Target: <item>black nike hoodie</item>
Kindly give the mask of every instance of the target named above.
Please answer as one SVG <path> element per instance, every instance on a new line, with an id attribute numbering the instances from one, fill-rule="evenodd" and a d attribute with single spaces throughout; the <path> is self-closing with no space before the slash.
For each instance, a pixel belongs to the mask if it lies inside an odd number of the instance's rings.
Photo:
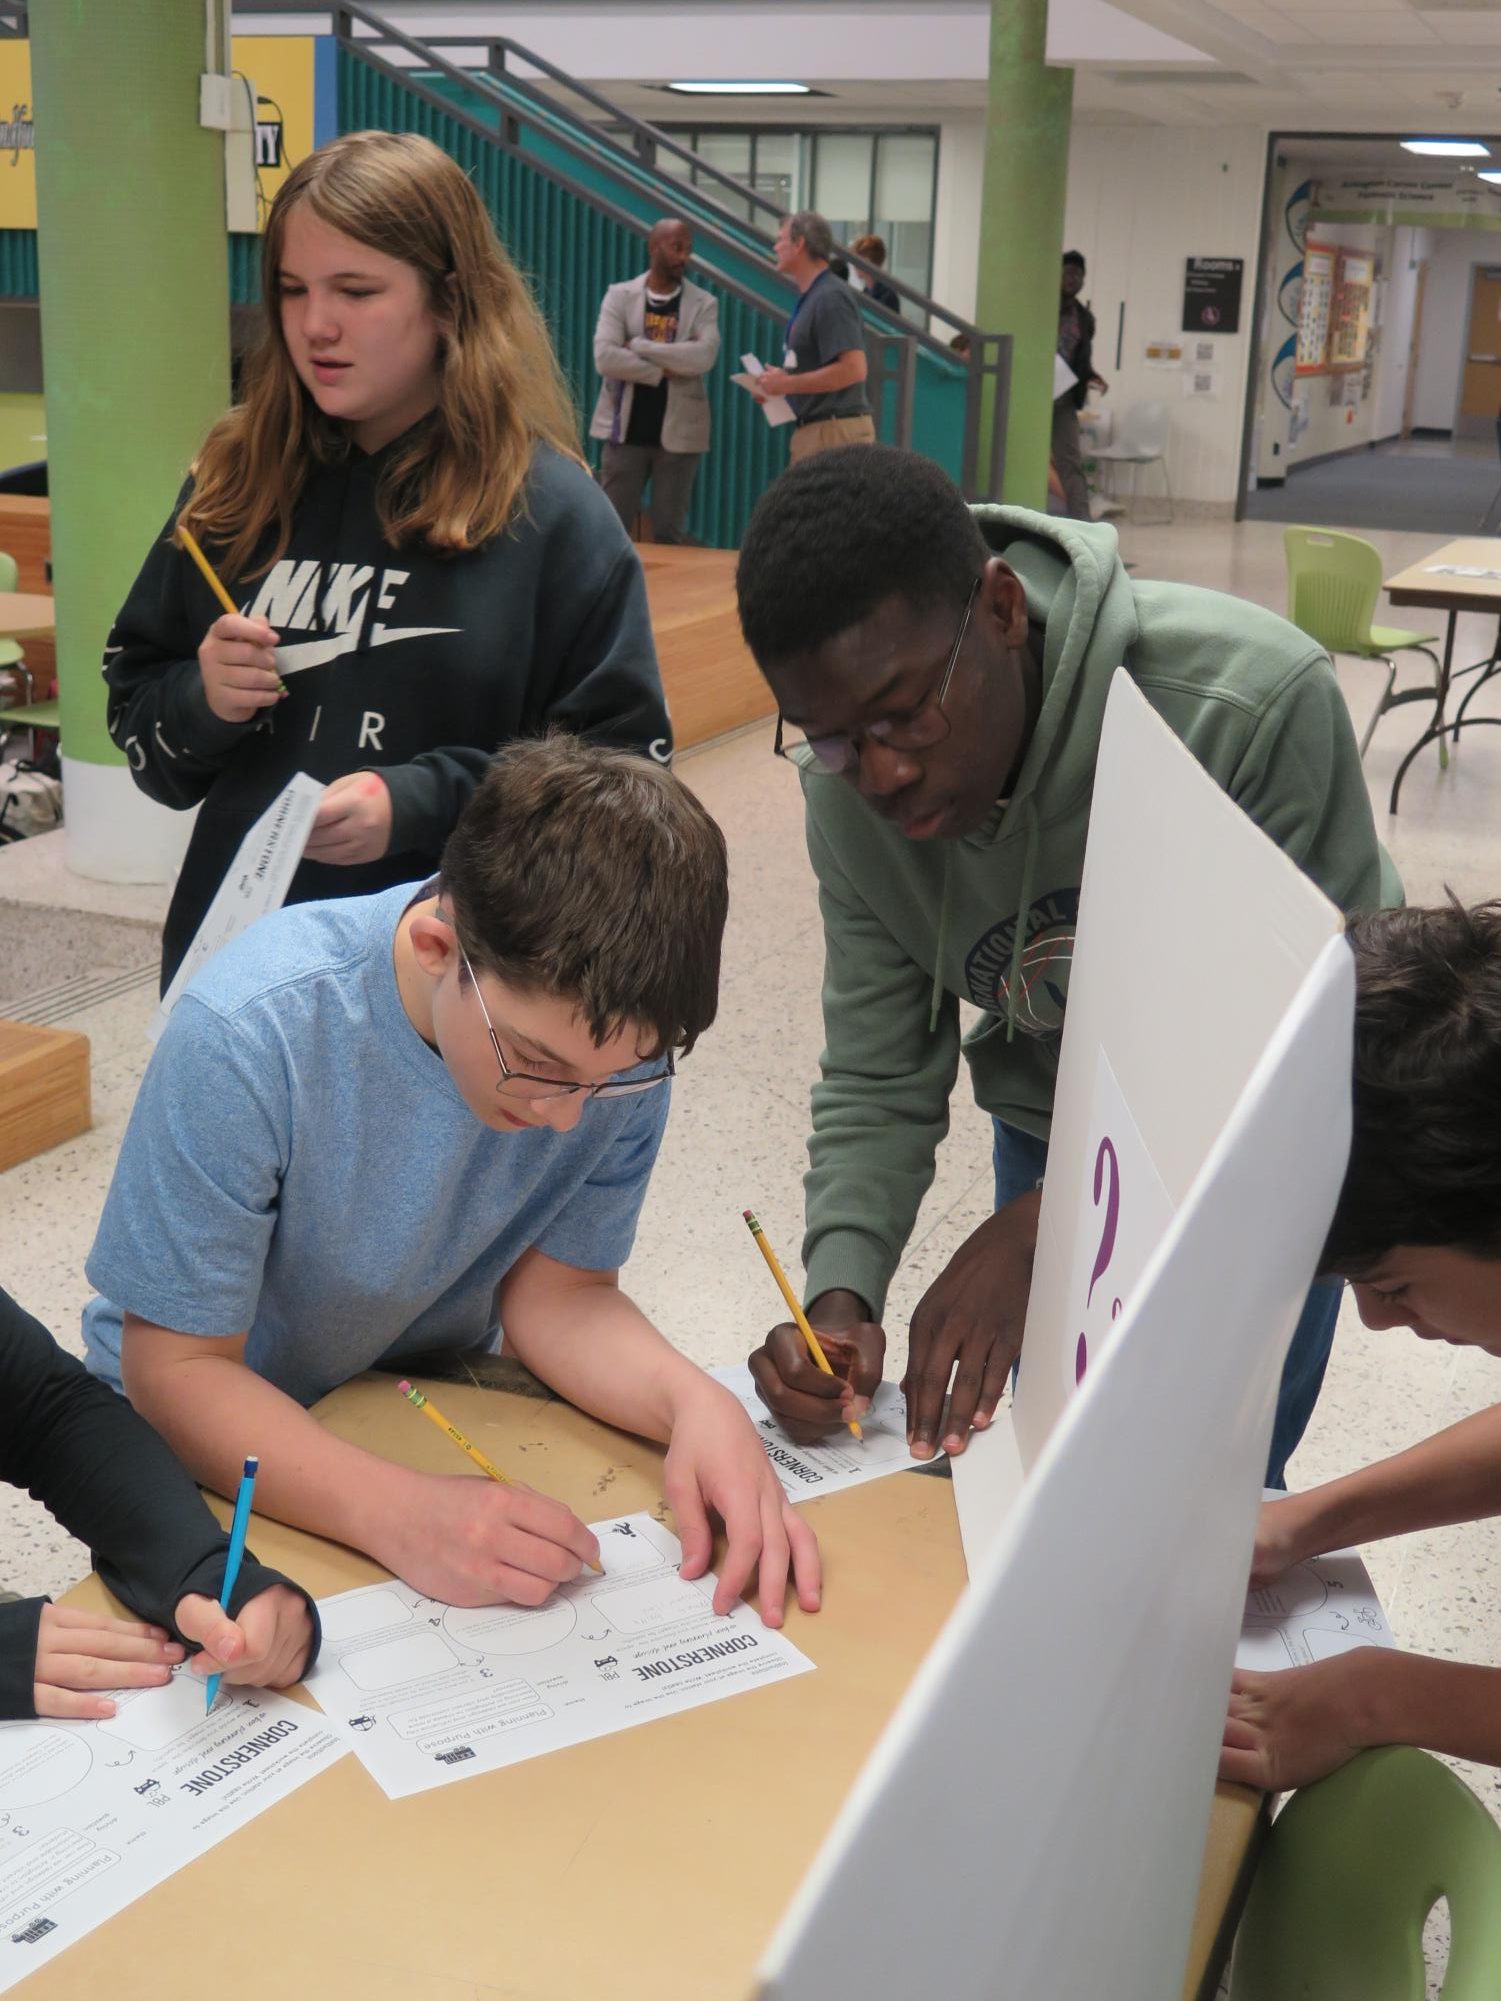
<path id="1" fill-rule="evenodd" d="M 397 550 L 381 536 L 375 503 L 378 477 L 401 438 L 371 456 L 358 451 L 314 472 L 298 504 L 287 551 L 268 571 L 223 579 L 237 605 L 275 628 L 286 697 L 248 724 L 224 723 L 207 706 L 196 650 L 221 607 L 173 536 L 177 510 L 149 555 L 110 633 L 104 661 L 110 731 L 146 795 L 172 808 L 201 807 L 165 922 L 161 984 L 168 985 L 247 830 L 298 770 L 326 783 L 362 768 L 378 771 L 392 793 L 393 823 L 389 851 L 380 860 L 350 867 L 303 861 L 292 880 L 290 902 L 362 894 L 433 873 L 449 832 L 500 743 L 557 725 L 590 739 L 667 759 L 672 743 L 638 559 L 612 507 L 583 468 L 546 446 L 536 448 L 521 508 L 503 533 L 468 554 L 438 555 L 418 541 Z"/>

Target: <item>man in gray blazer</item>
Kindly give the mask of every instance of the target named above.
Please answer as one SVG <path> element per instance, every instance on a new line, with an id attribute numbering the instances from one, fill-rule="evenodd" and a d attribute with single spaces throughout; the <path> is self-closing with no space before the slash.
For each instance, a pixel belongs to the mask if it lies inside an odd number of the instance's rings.
<path id="1" fill-rule="evenodd" d="M 717 300 L 684 277 L 694 247 L 690 228 L 680 219 L 663 219 L 649 233 L 649 269 L 640 277 L 608 287 L 594 335 L 594 360 L 603 382 L 589 434 L 603 441 L 601 485 L 629 532 L 633 529 L 649 481 L 652 533 L 658 543 L 687 541 L 685 525 L 697 466 L 709 443 L 709 409 L 704 377 L 719 355 Z"/>

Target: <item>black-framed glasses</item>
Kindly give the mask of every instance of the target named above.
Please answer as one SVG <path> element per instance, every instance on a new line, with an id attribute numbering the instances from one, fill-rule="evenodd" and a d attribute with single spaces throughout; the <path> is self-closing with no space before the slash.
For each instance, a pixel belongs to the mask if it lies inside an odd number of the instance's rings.
<path id="1" fill-rule="evenodd" d="M 944 704 L 969 625 L 981 580 L 978 575 L 972 584 L 955 640 L 940 678 L 933 692 L 910 717 L 876 721 L 861 731 L 832 736 L 787 736 L 783 715 L 778 712 L 773 750 L 776 756 L 785 758 L 805 744 L 812 754 L 812 762 L 803 767 L 812 774 L 845 777 L 859 770 L 861 746 L 866 737 L 890 749 L 918 751 L 932 748 L 949 736 L 952 727 Z"/>
<path id="2" fill-rule="evenodd" d="M 493 1051 L 502 1074 L 495 1087 L 497 1094 L 536 1103 L 582 1094 L 589 1098 L 610 1099 L 636 1095 L 655 1088 L 675 1077 L 675 1061 L 669 1051 L 664 1069 L 650 1076 L 634 1080 L 587 1083 L 540 1077 L 513 1071 L 506 1062 L 497 1033 L 462 941 L 455 930 L 455 939 L 486 1025 Z"/>

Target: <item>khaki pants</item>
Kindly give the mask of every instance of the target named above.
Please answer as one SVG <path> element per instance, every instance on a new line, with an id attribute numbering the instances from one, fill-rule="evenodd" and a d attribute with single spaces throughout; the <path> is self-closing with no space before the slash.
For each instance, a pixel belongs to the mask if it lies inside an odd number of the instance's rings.
<path id="1" fill-rule="evenodd" d="M 798 426 L 795 430 L 791 442 L 791 462 L 796 463 L 805 458 L 832 449 L 848 445 L 873 444 L 876 440 L 874 420 L 868 415 L 830 419 Z"/>

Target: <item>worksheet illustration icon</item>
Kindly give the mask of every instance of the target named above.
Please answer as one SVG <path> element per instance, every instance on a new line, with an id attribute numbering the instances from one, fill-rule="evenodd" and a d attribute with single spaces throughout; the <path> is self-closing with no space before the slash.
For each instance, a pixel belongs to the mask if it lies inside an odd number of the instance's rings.
<path id="1" fill-rule="evenodd" d="M 43 1723 L 17 1722 L 0 1726 L 0 1798 L 11 1813 L 56 1800 L 87 1778 L 93 1762 L 93 1751 L 84 1735 Z M 19 1836 L 22 1830 L 12 1824 L 10 1833 Z"/>
<path id="2" fill-rule="evenodd" d="M 485 1655 L 521 1655 L 539 1651 L 567 1638 L 574 1630 L 578 1617 L 576 1605 L 567 1597 L 558 1597 L 542 1607 L 507 1605 L 473 1608 L 450 1608 L 443 1616 L 443 1628 L 453 1642 Z"/>

